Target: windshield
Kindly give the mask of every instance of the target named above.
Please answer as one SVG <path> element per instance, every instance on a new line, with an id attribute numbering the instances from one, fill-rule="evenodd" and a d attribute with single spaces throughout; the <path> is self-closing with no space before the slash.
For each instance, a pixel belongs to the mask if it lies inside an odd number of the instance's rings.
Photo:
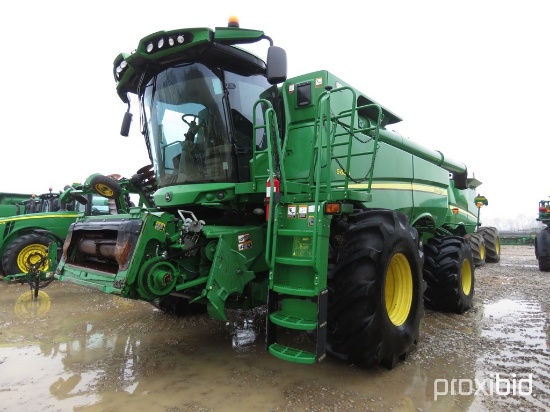
<path id="1" fill-rule="evenodd" d="M 167 69 L 154 77 L 147 84 L 143 98 L 144 121 L 153 163 L 160 187 L 178 184 L 214 182 L 238 182 L 246 178 L 240 169 L 247 169 L 252 151 L 252 109 L 254 104 L 267 89 L 271 87 L 263 76 L 242 76 L 218 69 L 211 69 L 202 64 L 194 63 Z"/>

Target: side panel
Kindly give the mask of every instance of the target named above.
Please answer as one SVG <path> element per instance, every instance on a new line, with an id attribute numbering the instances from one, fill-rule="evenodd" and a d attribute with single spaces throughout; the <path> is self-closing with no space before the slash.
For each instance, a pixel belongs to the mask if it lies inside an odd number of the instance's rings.
<path id="1" fill-rule="evenodd" d="M 371 208 L 382 208 L 398 210 L 404 213 L 410 218 L 412 217 L 414 204 L 413 191 L 413 159 L 412 155 L 383 143 L 379 143 L 379 147 L 374 168 L 374 175 L 372 187 L 372 201 L 364 206 Z M 360 157 L 352 158 L 351 176 L 355 178 L 360 178 L 364 176 L 370 164 L 371 155 L 367 159 Z M 351 183 L 350 188 L 359 190 L 368 188 L 367 182 Z"/>
<path id="2" fill-rule="evenodd" d="M 447 189 L 449 185 L 449 173 L 444 169 L 418 157 L 413 157 L 414 174 L 413 190 L 414 206 L 414 210 L 410 220 L 413 222 L 424 215 L 428 214 L 432 216 L 436 227 L 443 225 L 448 209 L 448 193 Z"/>
<path id="3" fill-rule="evenodd" d="M 474 201 L 476 194 L 476 190 L 472 188 L 461 190 L 454 188 L 454 183 L 451 179 L 448 192 L 449 194 L 449 205 L 446 218 L 446 225 L 452 230 L 459 228 L 466 233 L 473 233 L 476 229 L 477 219 L 479 211 Z"/>

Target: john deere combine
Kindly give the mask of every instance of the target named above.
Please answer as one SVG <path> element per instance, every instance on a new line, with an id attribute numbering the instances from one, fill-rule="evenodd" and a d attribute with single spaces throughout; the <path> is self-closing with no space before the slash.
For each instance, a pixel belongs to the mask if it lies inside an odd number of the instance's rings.
<path id="1" fill-rule="evenodd" d="M 113 72 L 119 96 L 128 107 L 121 133 L 127 135 L 131 118 L 130 95 L 137 95 L 141 126 L 158 187 L 153 196 L 155 208 L 130 208 L 128 213 L 100 217 L 80 216 L 70 229 L 55 274 L 57 278 L 128 298 L 148 301 L 166 311 L 187 315 L 203 308 L 213 318 L 226 321 L 228 309 L 267 308 L 265 333 L 268 351 L 281 359 L 312 364 L 329 354 L 361 365 L 383 364 L 391 368 L 411 350 L 417 340 L 425 302 L 431 308 L 462 313 L 472 306 L 475 267 L 471 249 L 464 237 L 478 228 L 478 206 L 474 201 L 478 180 L 469 179 L 466 166 L 386 129 L 401 118 L 325 69 L 287 79 L 285 52 L 260 30 L 241 29 L 234 21 L 227 27 L 185 29 L 154 33 L 142 39 L 133 53 L 116 56 Z M 299 347 L 284 343 L 285 329 L 303 331 L 313 337 L 311 347 Z M 266 62 L 238 46 L 263 40 L 269 42 Z M 111 182 L 105 179 L 106 193 Z"/>

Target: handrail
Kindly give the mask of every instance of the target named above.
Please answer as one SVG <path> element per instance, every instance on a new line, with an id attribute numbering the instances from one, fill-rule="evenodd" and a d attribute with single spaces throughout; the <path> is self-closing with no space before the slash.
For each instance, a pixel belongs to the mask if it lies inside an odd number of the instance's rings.
<path id="1" fill-rule="evenodd" d="M 374 148 L 372 152 L 365 152 L 361 154 L 372 154 L 371 163 L 368 173 L 368 183 L 366 192 L 370 193 L 372 185 L 374 164 L 376 159 L 378 143 L 380 136 L 379 129 L 382 121 L 383 113 L 381 106 L 377 104 L 369 104 L 360 106 L 356 106 L 356 94 L 355 90 L 348 86 L 344 86 L 333 89 L 328 89 L 319 96 L 318 103 L 318 111 L 316 127 L 316 138 L 319 125 L 325 119 L 331 119 L 330 123 L 334 128 L 339 123 L 341 124 L 340 120 L 346 118 L 350 119 L 348 128 L 341 132 L 336 132 L 332 133 L 331 139 L 327 139 L 326 154 L 326 159 L 341 158 L 346 158 L 346 170 L 344 182 L 344 190 L 347 191 L 349 186 L 349 179 L 353 180 L 347 171 L 350 171 L 351 158 L 359 154 L 357 153 L 352 153 L 352 141 L 338 143 L 334 144 L 335 138 L 339 136 L 347 136 L 351 139 L 355 133 L 361 133 L 368 136 L 370 132 L 374 132 L 373 145 Z M 334 115 L 330 112 L 330 94 L 345 91 L 349 91 L 352 95 L 352 107 Z M 373 126 L 369 121 L 368 127 L 355 127 L 355 120 L 356 113 L 363 109 L 372 108 L 377 110 L 378 115 Z M 348 144 L 348 150 L 346 155 L 332 156 L 332 148 L 336 146 L 342 146 Z M 327 173 L 327 180 L 326 187 L 330 187 L 330 173 Z M 318 145 L 319 149 L 326 148 L 322 141 Z M 319 183 L 320 175 L 316 177 L 316 182 Z M 311 180 L 309 184 L 314 184 Z M 328 125 L 327 121 L 324 125 Z"/>
<path id="2" fill-rule="evenodd" d="M 281 142 L 278 134 L 279 132 L 278 123 L 275 111 L 269 101 L 264 99 L 260 99 L 254 104 L 253 109 L 253 157 L 256 153 L 255 137 L 257 130 L 264 129 L 267 141 L 268 164 L 269 168 L 268 173 L 270 183 L 274 181 L 275 173 L 274 171 L 276 167 L 281 176 L 281 186 L 280 190 L 286 191 L 286 179 L 285 168 L 279 165 L 274 165 L 274 156 L 275 154 L 281 163 L 283 159 L 281 158 L 282 154 Z M 271 252 L 271 245 L 273 225 L 273 220 L 270 216 L 274 216 L 274 184 L 270 184 L 269 209 L 269 214 L 267 217 L 268 228 L 267 226 L 266 252 L 265 257 L 266 263 L 271 270 L 274 266 L 274 258 Z M 258 125 L 256 120 L 257 106 L 263 103 L 268 107 L 263 111 L 265 124 Z M 273 134 L 274 133 L 276 142 L 275 149 L 275 153 L 273 146 Z"/>

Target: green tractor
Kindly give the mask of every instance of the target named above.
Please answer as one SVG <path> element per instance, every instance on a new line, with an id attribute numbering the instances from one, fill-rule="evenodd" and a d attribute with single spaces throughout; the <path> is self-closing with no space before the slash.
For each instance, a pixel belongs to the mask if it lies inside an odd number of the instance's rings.
<path id="1" fill-rule="evenodd" d="M 277 358 L 300 363 L 316 363 L 328 355 L 363 366 L 382 364 L 389 368 L 406 357 L 417 342 L 424 305 L 433 309 L 462 313 L 473 306 L 475 262 L 466 234 L 479 232 L 479 206 L 473 201 L 478 182 L 468 178 L 467 167 L 385 128 L 402 119 L 328 71 L 321 70 L 287 79 L 286 52 L 260 30 L 241 29 L 234 21 L 227 27 L 181 29 L 144 36 L 133 53 L 116 56 L 113 71 L 119 97 L 128 107 L 120 134 L 127 135 L 132 117 L 129 95 L 137 95 L 142 132 L 155 174 L 154 208 L 129 208 L 128 213 L 100 217 L 80 215 L 70 229 L 54 275 L 58 279 L 128 298 L 146 301 L 168 313 L 183 315 L 207 312 L 210 317 L 226 322 L 229 312 L 258 309 L 265 311 L 266 349 Z M 270 43 L 265 61 L 241 47 L 264 40 Z M 287 341 L 288 335 L 309 336 L 307 340 Z"/>
<path id="2" fill-rule="evenodd" d="M 550 200 L 542 200 L 539 202 L 538 217 L 536 220 L 545 225 L 543 229 L 536 234 L 535 245 L 535 255 L 538 262 L 539 270 L 543 272 L 550 272 L 550 229 L 548 225 L 550 224 Z"/>
<path id="3" fill-rule="evenodd" d="M 75 221 L 78 211 L 82 207 L 82 203 L 74 199 L 67 204 L 59 202 L 60 193 L 54 193 L 50 187 L 49 192 L 38 195 L 31 195 L 18 203 L 16 213 L 0 219 L 0 264 L 1 272 L 8 277 L 12 275 L 28 272 L 30 266 L 46 255 L 49 243 L 55 241 L 60 245 L 62 245 L 70 224 Z M 79 199 L 83 202 L 87 202 L 87 199 Z M 47 265 L 41 268 L 46 269 Z"/>
<path id="4" fill-rule="evenodd" d="M 28 201 L 32 196 L 31 194 L 7 193 L 0 193 L 0 218 L 8 216 L 18 215 L 25 212 L 25 207 L 24 202 Z"/>
<path id="5" fill-rule="evenodd" d="M 37 196 L 33 195 L 20 203 L 22 214 L 0 219 L 0 247 L 1 265 L 6 282 L 22 278 L 33 268 L 44 272 L 48 270 L 49 264 L 47 260 L 49 244 L 53 244 L 57 250 L 61 249 L 70 226 L 80 214 L 91 216 L 100 216 L 127 211 L 128 207 L 133 206 L 130 197 L 132 193 L 139 194 L 139 205 L 153 206 L 150 193 L 152 189 L 148 183 L 152 172 L 149 166 L 139 170 L 131 179 L 122 178 L 118 175 L 105 176 L 100 174 L 95 174 L 89 177 L 84 184 L 76 184 L 65 187 L 65 191 L 60 193 L 47 193 Z"/>

